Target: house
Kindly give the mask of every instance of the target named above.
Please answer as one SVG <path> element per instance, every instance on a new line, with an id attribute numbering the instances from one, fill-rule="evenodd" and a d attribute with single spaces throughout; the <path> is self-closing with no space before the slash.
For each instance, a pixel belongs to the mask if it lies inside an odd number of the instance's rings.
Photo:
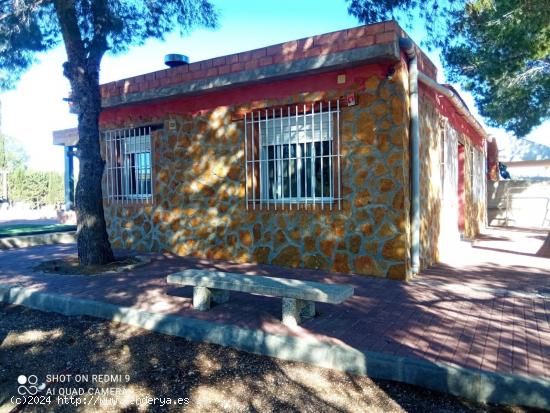
<path id="1" fill-rule="evenodd" d="M 168 250 L 181 255 L 337 271 L 406 280 L 415 273 L 438 260 L 443 250 L 451 250 L 460 237 L 473 237 L 485 221 L 485 133 L 452 87 L 436 84 L 436 67 L 393 20 L 344 30 L 170 68 L 102 85 L 101 144 L 106 165 L 103 184 L 105 213 L 110 239 L 114 247 L 157 251 Z"/>

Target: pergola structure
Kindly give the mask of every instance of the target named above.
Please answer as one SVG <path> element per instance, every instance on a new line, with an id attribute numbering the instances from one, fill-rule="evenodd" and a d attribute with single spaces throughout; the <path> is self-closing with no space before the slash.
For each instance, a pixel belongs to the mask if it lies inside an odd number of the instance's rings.
<path id="1" fill-rule="evenodd" d="M 76 153 L 76 146 L 79 140 L 77 128 L 70 128 L 72 129 L 58 130 L 53 132 L 53 144 L 63 146 L 64 148 L 64 177 L 65 199 L 65 209 L 66 211 L 74 209 L 74 171 L 73 158 Z"/>

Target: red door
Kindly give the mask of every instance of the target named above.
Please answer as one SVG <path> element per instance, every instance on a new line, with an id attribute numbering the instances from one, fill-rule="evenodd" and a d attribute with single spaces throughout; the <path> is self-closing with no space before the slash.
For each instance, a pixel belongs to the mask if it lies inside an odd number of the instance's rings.
<path id="1" fill-rule="evenodd" d="M 465 158 L 465 154 L 464 145 L 459 143 L 458 148 L 458 227 L 460 232 L 463 233 L 465 225 L 464 212 L 465 201 L 464 186 L 464 176 Z"/>

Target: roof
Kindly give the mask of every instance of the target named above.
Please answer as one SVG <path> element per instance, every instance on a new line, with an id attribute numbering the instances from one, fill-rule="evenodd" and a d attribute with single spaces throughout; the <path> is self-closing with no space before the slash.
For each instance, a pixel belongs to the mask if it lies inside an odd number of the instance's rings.
<path id="1" fill-rule="evenodd" d="M 71 129 L 58 130 L 54 131 L 52 135 L 53 135 L 53 145 L 69 146 L 73 146 L 77 144 L 79 139 L 78 132 L 78 128 L 69 128 Z"/>
<path id="2" fill-rule="evenodd" d="M 101 86 L 102 106 L 106 108 L 188 94 L 192 95 L 227 87 L 256 82 L 263 82 L 275 79 L 287 78 L 374 62 L 399 61 L 401 57 L 398 41 L 400 37 L 409 37 L 395 21 L 382 22 L 310 37 L 239 53 L 214 58 L 116 81 Z M 417 46 L 419 69 L 427 75 L 435 79 L 437 72 L 435 66 Z"/>

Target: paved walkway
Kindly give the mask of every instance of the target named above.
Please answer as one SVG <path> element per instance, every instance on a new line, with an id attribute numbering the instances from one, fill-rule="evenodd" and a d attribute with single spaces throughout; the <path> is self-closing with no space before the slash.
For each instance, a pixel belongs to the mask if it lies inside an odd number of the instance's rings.
<path id="1" fill-rule="evenodd" d="M 348 344 L 358 349 L 419 358 L 435 362 L 448 362 L 474 369 L 546 378 L 550 378 L 550 260 L 542 247 L 547 232 L 490 229 L 473 244 L 462 243 L 453 248 L 456 253 L 445 262 L 429 270 L 409 284 L 384 279 L 248 264 L 244 265 L 179 257 L 168 254 L 152 254 L 153 260 L 148 266 L 125 273 L 92 277 L 80 276 L 58 276 L 33 272 L 32 268 L 38 261 L 56 258 L 75 253 L 75 245 L 44 246 L 0 252 L 0 283 L 109 302 L 161 313 L 174 314 L 223 324 L 228 323 L 278 334 L 303 337 L 313 337 L 324 342 Z M 232 292 L 232 300 L 207 312 L 194 312 L 191 302 L 192 289 L 168 286 L 165 281 L 166 274 L 187 268 L 212 268 L 228 271 L 308 279 L 325 282 L 351 283 L 355 288 L 355 297 L 341 305 L 318 304 L 319 316 L 291 330 L 279 321 L 281 307 L 280 300 Z"/>

